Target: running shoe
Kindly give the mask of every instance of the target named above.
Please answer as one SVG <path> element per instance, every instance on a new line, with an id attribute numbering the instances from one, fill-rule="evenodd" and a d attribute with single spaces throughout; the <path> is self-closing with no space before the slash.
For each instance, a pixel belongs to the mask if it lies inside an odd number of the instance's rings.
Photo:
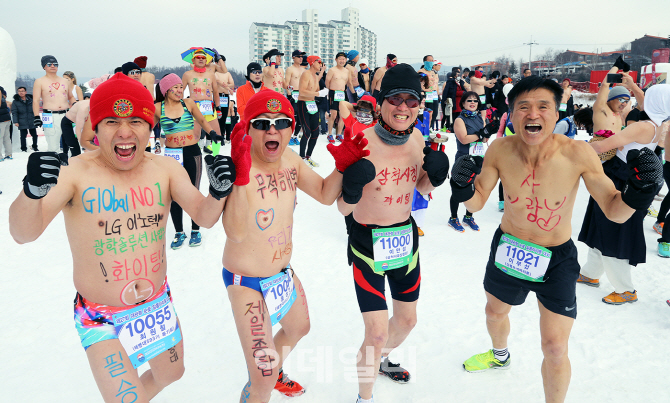
<path id="1" fill-rule="evenodd" d="M 650 217 L 657 218 L 658 216 L 658 212 L 654 207 L 650 206 L 647 210 L 647 216 L 652 216 Z"/>
<path id="2" fill-rule="evenodd" d="M 190 239 L 189 240 L 189 247 L 196 247 L 201 245 L 202 241 L 201 233 L 200 232 L 196 230 L 192 230 Z"/>
<path id="3" fill-rule="evenodd" d="M 316 162 L 311 159 L 311 157 L 307 157 L 306 160 L 310 166 L 311 165 L 313 167 L 319 167 L 320 165 Z"/>
<path id="4" fill-rule="evenodd" d="M 660 235 L 662 235 L 663 227 L 664 227 L 664 223 L 655 222 L 653 226 L 653 230 L 659 234 Z"/>
<path id="5" fill-rule="evenodd" d="M 9 155 L 4 158 L 7 160 L 11 160 L 13 159 L 12 155 Z"/>
<path id="6" fill-rule="evenodd" d="M 337 135 L 336 138 L 337 141 L 342 142 L 343 140 L 343 135 Z"/>
<path id="7" fill-rule="evenodd" d="M 499 201 L 498 204 L 498 209 L 500 212 L 504 212 L 504 201 Z"/>
<path id="8" fill-rule="evenodd" d="M 448 222 L 448 225 L 458 232 L 462 232 L 461 233 L 465 231 L 463 227 L 457 218 L 450 218 Z"/>
<path id="9" fill-rule="evenodd" d="M 290 142 L 289 140 L 289 145 L 299 145 L 298 139 L 295 137 L 291 137 Z"/>
<path id="10" fill-rule="evenodd" d="M 493 350 L 490 350 L 485 353 L 474 355 L 463 363 L 463 366 L 466 371 L 472 373 L 481 372 L 492 369 L 499 369 L 508 370 L 511 363 L 511 354 L 506 360 L 502 362 L 495 358 Z"/>
<path id="11" fill-rule="evenodd" d="M 468 226 L 474 231 L 480 231 L 480 230 L 479 226 L 475 223 L 474 218 L 471 216 L 464 216 L 463 219 L 463 223 Z"/>
<path id="12" fill-rule="evenodd" d="M 203 147 L 203 151 L 208 154 L 212 154 L 213 152 L 211 148 L 211 145 L 207 145 Z"/>
<path id="13" fill-rule="evenodd" d="M 447 132 L 447 128 L 445 127 L 443 127 L 439 130 L 442 132 Z"/>
<path id="14" fill-rule="evenodd" d="M 394 382 L 404 384 L 408 383 L 411 377 L 408 371 L 403 368 L 398 364 L 395 364 L 389 361 L 387 356 L 380 364 L 379 374 L 386 376 Z"/>
<path id="15" fill-rule="evenodd" d="M 36 152 L 39 151 L 37 146 L 32 146 L 32 148 L 31 146 L 32 150 Z"/>
<path id="16" fill-rule="evenodd" d="M 298 383 L 294 381 L 289 379 L 282 369 L 279 373 L 278 379 L 274 388 L 283 395 L 289 397 L 294 397 L 299 396 L 305 393 L 305 389 Z"/>
<path id="17" fill-rule="evenodd" d="M 658 255 L 661 257 L 666 258 L 670 258 L 670 243 L 660 241 L 658 244 Z"/>
<path id="18" fill-rule="evenodd" d="M 184 232 L 177 232 L 171 244 L 171 248 L 174 250 L 181 248 L 186 238 L 186 236 Z"/>
<path id="19" fill-rule="evenodd" d="M 579 283 L 587 285 L 593 287 L 598 287 L 600 286 L 599 279 L 592 279 L 587 277 L 580 274 L 578 278 L 577 283 Z"/>
<path id="20" fill-rule="evenodd" d="M 335 143 L 335 139 L 334 139 L 333 135 L 329 135 L 328 134 L 327 139 L 329 142 L 329 143 L 333 144 Z"/>
<path id="21" fill-rule="evenodd" d="M 628 291 L 620 294 L 620 293 L 613 292 L 607 296 L 601 299 L 605 304 L 620 305 L 627 303 L 632 303 L 638 301 L 637 295 L 635 289 L 632 293 Z"/>
<path id="22" fill-rule="evenodd" d="M 421 228 L 418 228 L 418 235 L 420 236 L 424 236 L 424 233 Z"/>

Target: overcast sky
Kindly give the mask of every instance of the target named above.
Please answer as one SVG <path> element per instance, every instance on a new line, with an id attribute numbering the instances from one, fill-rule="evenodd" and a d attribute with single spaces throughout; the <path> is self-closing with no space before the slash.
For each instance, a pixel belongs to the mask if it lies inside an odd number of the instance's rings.
<path id="1" fill-rule="evenodd" d="M 359 8 L 361 24 L 378 35 L 378 65 L 384 63 L 386 53 L 395 53 L 401 62 L 416 63 L 426 54 L 431 54 L 448 66 L 484 63 L 506 54 L 512 56 L 515 61 L 528 59 L 530 38 L 539 45 L 531 47 L 533 55 L 542 55 L 548 48 L 587 51 L 611 51 L 645 34 L 666 37 L 670 34 L 670 0 L 645 0 L 637 3 L 619 0 L 565 0 L 549 2 L 523 0 L 458 2 L 438 0 L 420 2 L 396 0 L 336 1 L 276 0 L 198 0 L 194 1 L 172 0 L 106 1 L 76 0 L 50 1 L 36 0 L 8 0 L 0 24 L 14 38 L 18 57 L 18 74 L 41 72 L 40 57 L 51 53 L 59 60 L 59 71 L 72 70 L 78 77 L 87 78 L 101 75 L 140 55 L 148 55 L 148 66 L 156 65 L 173 66 L 181 64 L 180 53 L 192 46 L 214 47 L 226 56 L 228 66 L 243 71 L 248 63 L 248 32 L 252 22 L 283 23 L 288 20 L 302 20 L 302 9 L 311 8 L 318 9 L 320 22 L 341 19 L 341 9 L 351 6 Z"/>

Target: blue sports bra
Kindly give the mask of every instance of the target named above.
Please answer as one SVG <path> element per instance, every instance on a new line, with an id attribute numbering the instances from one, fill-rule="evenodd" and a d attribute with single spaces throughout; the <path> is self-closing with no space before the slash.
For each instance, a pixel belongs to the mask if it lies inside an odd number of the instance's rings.
<path id="1" fill-rule="evenodd" d="M 184 101 L 180 100 L 185 112 L 179 118 L 173 119 L 166 116 L 165 115 L 164 107 L 165 101 L 161 102 L 161 112 L 160 121 L 161 127 L 164 132 L 166 136 L 177 133 L 193 130 L 194 126 L 193 118 L 191 114 L 186 106 Z"/>

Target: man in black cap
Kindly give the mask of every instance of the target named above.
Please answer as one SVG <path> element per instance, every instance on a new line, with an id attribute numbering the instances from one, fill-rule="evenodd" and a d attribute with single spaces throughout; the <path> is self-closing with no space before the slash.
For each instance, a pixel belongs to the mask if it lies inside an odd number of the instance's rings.
<path id="1" fill-rule="evenodd" d="M 272 49 L 264 55 L 263 59 L 267 66 L 263 68 L 263 81 L 266 87 L 282 94 L 284 94 L 284 71 L 281 65 L 281 58 L 284 54 L 277 49 Z M 272 59 L 274 56 L 274 62 Z"/>
<path id="2" fill-rule="evenodd" d="M 306 53 L 299 50 L 294 50 L 292 53 L 293 64 L 287 68 L 284 80 L 284 88 L 286 89 L 286 93 L 296 113 L 294 117 L 296 123 L 294 131 L 288 145 L 298 145 L 299 143 L 297 136 L 301 129 L 301 125 L 297 117 L 297 102 L 299 94 L 299 82 L 301 75 L 305 72 L 307 64 L 303 65 L 303 57 L 306 57 Z"/>
<path id="3" fill-rule="evenodd" d="M 58 68 L 59 64 L 55 57 L 51 55 L 42 56 L 41 64 L 46 73 L 45 76 L 36 79 L 33 86 L 33 112 L 35 125 L 44 129 L 45 138 L 47 141 L 47 151 L 58 152 L 60 148 L 61 130 L 61 121 L 71 104 L 75 102 L 72 92 L 68 91 L 68 83 L 66 79 L 57 75 Z M 42 116 L 40 119 L 40 99 L 42 103 Z"/>
<path id="4" fill-rule="evenodd" d="M 236 99 L 237 99 L 238 111 L 240 117 L 240 121 L 244 120 L 244 110 L 245 110 L 247 101 L 256 93 L 262 90 L 269 90 L 264 84 L 262 78 L 262 69 L 259 63 L 253 62 L 247 66 L 247 74 L 245 77 L 247 81 L 244 86 L 238 87 Z"/>
<path id="5" fill-rule="evenodd" d="M 338 200 L 338 209 L 345 217 L 353 212 L 353 219 L 349 228 L 348 261 L 352 265 L 356 292 L 365 327 L 365 338 L 360 350 L 360 359 L 358 363 L 359 391 L 359 402 L 371 402 L 375 377 L 380 373 L 399 383 L 407 383 L 411 375 L 397 364 L 390 363 L 388 354 L 403 342 L 415 325 L 417 318 L 416 309 L 421 279 L 418 250 L 418 227 L 411 217 L 412 197 L 415 188 L 423 194 L 427 194 L 445 181 L 450 164 L 446 155 L 425 146 L 420 130 L 414 128 L 421 99 L 421 86 L 417 72 L 408 64 L 400 64 L 387 70 L 382 82 L 378 98 L 381 104 L 381 114 L 377 125 L 362 131 L 368 142 L 369 156 L 351 165 L 344 171 L 342 194 Z M 386 299 L 384 295 L 386 277 L 393 297 L 393 316 L 389 319 Z"/>
<path id="6" fill-rule="evenodd" d="M 141 76 L 142 72 L 141 69 L 136 63 L 132 62 L 127 62 L 122 65 L 122 70 L 123 74 L 137 81 L 141 81 Z"/>

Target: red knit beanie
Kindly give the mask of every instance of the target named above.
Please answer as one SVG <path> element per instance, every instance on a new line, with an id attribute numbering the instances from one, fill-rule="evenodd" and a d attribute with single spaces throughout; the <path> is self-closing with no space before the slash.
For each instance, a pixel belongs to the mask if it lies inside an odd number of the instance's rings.
<path id="1" fill-rule="evenodd" d="M 252 96 L 247 102 L 244 112 L 246 123 L 246 131 L 249 132 L 250 121 L 263 113 L 281 113 L 292 119 L 292 133 L 296 123 L 294 114 L 294 110 L 287 98 L 275 91 L 269 89 L 260 91 Z"/>
<path id="2" fill-rule="evenodd" d="M 148 59 L 147 56 L 140 56 L 134 59 L 134 63 L 138 65 L 141 69 L 145 69 L 146 68 L 147 60 Z"/>
<path id="3" fill-rule="evenodd" d="M 151 93 L 138 81 L 130 78 L 119 72 L 103 83 L 96 88 L 91 97 L 89 114 L 93 130 L 95 130 L 99 122 L 105 118 L 110 117 L 117 117 L 121 118 L 138 117 L 149 123 L 152 128 L 154 125 L 154 117 L 155 107 Z"/>

